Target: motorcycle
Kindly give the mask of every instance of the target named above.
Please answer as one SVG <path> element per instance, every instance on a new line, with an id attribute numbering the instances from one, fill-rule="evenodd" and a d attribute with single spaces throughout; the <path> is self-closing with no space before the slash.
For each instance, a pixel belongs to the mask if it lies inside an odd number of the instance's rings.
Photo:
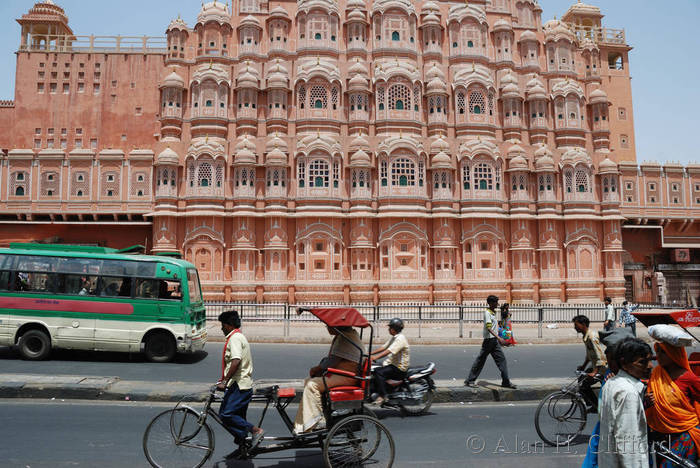
<path id="1" fill-rule="evenodd" d="M 426 365 L 421 367 L 409 367 L 406 377 L 402 380 L 387 380 L 386 383 L 390 389 L 387 394 L 385 401 L 382 405 L 383 408 L 396 408 L 408 415 L 418 415 L 427 413 L 432 404 L 435 393 L 435 385 L 431 375 L 436 373 L 435 363 L 431 362 Z M 370 388 L 373 389 L 374 375 L 374 370 L 382 366 L 373 363 L 371 368 L 372 372 L 372 379 Z"/>

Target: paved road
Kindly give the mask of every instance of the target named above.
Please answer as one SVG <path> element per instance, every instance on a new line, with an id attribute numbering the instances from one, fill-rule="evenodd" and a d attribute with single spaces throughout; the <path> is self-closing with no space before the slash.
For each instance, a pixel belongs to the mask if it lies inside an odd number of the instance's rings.
<path id="1" fill-rule="evenodd" d="M 13 349 L 0 347 L 0 373 L 62 374 L 115 376 L 128 380 L 206 382 L 216 379 L 220 373 L 222 343 L 208 343 L 206 347 L 207 352 L 196 355 L 180 355 L 175 363 L 159 364 L 145 362 L 141 354 L 83 352 L 60 350 L 53 353 L 50 361 L 36 362 L 23 361 Z M 560 345 L 521 345 L 505 350 L 511 376 L 515 381 L 519 378 L 557 377 L 572 376 L 576 366 L 582 363 L 584 356 L 583 345 Z M 291 379 L 303 377 L 309 368 L 316 364 L 327 351 L 329 345 L 272 344 L 254 343 L 252 347 L 256 379 Z M 436 362 L 438 371 L 435 378 L 464 380 L 479 350 L 479 346 L 435 346 L 411 346 L 411 361 L 415 365 L 432 361 Z M 479 378 L 499 380 L 501 376 L 490 358 Z"/>
<path id="2" fill-rule="evenodd" d="M 0 408 L 4 424 L 0 426 L 0 464 L 10 467 L 63 467 L 67 466 L 136 467 L 147 466 L 141 444 L 142 434 L 150 419 L 168 406 L 133 403 L 48 402 L 44 403 L 0 400 Z M 511 467 L 524 468 L 545 466 L 554 468 L 580 465 L 586 447 L 585 442 L 556 450 L 542 446 L 533 428 L 534 404 L 502 404 L 487 404 L 435 406 L 431 414 L 417 418 L 401 418 L 391 412 L 380 415 L 395 439 L 397 454 L 395 467 Z M 218 428 L 215 435 L 216 450 L 208 466 L 279 467 L 322 467 L 319 449 L 306 449 L 263 455 L 251 462 L 226 462 L 223 457 L 232 449 L 230 436 Z M 284 435 L 277 414 L 270 413 L 264 425 L 269 434 Z M 261 407 L 250 407 L 251 420 L 260 415 Z M 589 434 L 593 423 L 585 430 Z M 292 417 L 296 408 L 290 407 Z M 483 443 L 483 449 L 476 450 Z"/>

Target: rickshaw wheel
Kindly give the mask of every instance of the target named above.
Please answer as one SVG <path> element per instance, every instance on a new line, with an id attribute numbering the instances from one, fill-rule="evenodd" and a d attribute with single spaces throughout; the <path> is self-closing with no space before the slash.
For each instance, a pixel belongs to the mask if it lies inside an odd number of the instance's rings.
<path id="1" fill-rule="evenodd" d="M 365 415 L 355 415 L 343 419 L 331 427 L 324 441 L 323 450 L 324 463 L 327 468 L 358 467 L 368 462 L 375 466 L 388 468 L 392 466 L 395 454 L 394 440 L 386 427 L 375 418 Z"/>

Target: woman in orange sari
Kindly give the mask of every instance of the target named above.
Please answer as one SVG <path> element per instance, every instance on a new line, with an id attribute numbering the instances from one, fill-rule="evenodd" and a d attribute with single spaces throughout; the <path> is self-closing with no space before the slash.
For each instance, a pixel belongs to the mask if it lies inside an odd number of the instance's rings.
<path id="1" fill-rule="evenodd" d="M 678 455 L 697 464 L 700 442 L 700 378 L 693 373 L 690 369 L 685 349 L 663 342 L 657 342 L 655 346 L 658 361 L 658 365 L 653 369 L 648 388 L 648 392 L 653 405 L 646 410 L 647 421 L 650 428 L 657 432 L 669 435 L 670 439 L 670 449 Z M 674 466 L 667 460 L 660 461 L 659 467 L 664 468 Z"/>

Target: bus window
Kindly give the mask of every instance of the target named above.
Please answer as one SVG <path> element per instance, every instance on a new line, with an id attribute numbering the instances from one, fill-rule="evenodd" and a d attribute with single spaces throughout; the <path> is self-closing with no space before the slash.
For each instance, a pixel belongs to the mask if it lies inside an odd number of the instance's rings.
<path id="1" fill-rule="evenodd" d="M 178 281 L 159 280 L 159 290 L 158 297 L 159 299 L 180 300 L 182 299 L 182 294 L 180 282 Z"/>
<path id="2" fill-rule="evenodd" d="M 158 298 L 159 294 L 159 280 L 153 279 L 145 279 L 139 278 L 136 279 L 135 296 L 137 298 L 154 299 Z"/>
<path id="3" fill-rule="evenodd" d="M 0 290 L 8 291 L 11 290 L 11 272 L 9 271 L 0 271 Z"/>
<path id="4" fill-rule="evenodd" d="M 119 297 L 131 297 L 131 278 L 115 277 L 101 277 L 101 289 L 100 296 Z"/>
<path id="5" fill-rule="evenodd" d="M 58 293 L 83 296 L 95 296 L 97 293 L 97 283 L 98 277 L 90 275 L 63 275 L 63 283 L 58 288 Z"/>
<path id="6" fill-rule="evenodd" d="M 70 258 L 61 258 L 57 260 L 56 269 L 52 270 L 64 273 L 91 274 L 98 274 L 101 260 L 92 259 Z"/>
<path id="7" fill-rule="evenodd" d="M 132 276 L 151 277 L 155 276 L 156 263 L 152 262 L 143 262 L 120 260 L 103 260 L 101 267 L 101 274 L 105 275 L 124 276 Z"/>
<path id="8" fill-rule="evenodd" d="M 202 300 L 201 292 L 200 287 L 197 271 L 192 269 L 187 269 L 187 276 L 189 295 L 189 303 L 201 302 Z"/>
<path id="9" fill-rule="evenodd" d="M 14 290 L 17 291 L 41 293 L 52 292 L 56 288 L 51 288 L 55 285 L 55 281 L 50 278 L 56 276 L 48 273 L 36 272 L 18 271 L 15 275 L 15 281 Z"/>

